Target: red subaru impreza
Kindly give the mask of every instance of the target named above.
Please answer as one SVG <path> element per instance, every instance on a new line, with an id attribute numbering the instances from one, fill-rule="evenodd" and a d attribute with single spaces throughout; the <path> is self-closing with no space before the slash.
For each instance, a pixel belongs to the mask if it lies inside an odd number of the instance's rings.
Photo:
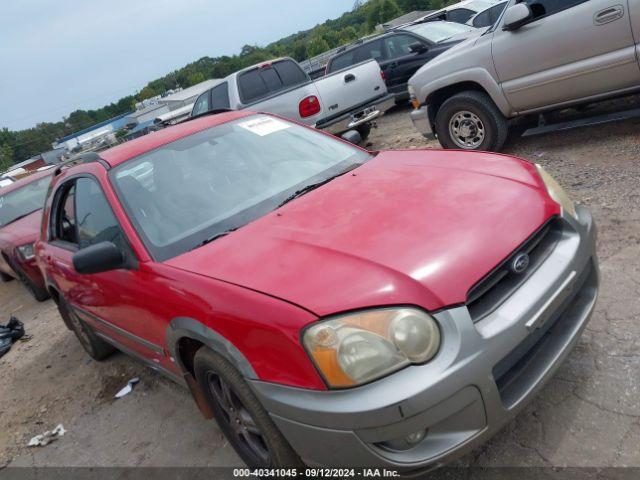
<path id="1" fill-rule="evenodd" d="M 15 278 L 19 279 L 31 294 L 39 301 L 43 301 L 49 297 L 40 270 L 37 265 L 34 253 L 34 244 L 39 236 L 43 204 L 52 174 L 51 170 L 44 170 L 23 178 L 0 190 L 0 279 L 5 282 Z"/>
<path id="2" fill-rule="evenodd" d="M 450 151 L 366 151 L 323 133 L 271 116 L 243 111 L 199 118 L 84 158 L 82 164 L 57 171 L 45 204 L 41 236 L 35 250 L 48 287 L 66 323 L 92 358 L 103 359 L 117 347 L 189 387 L 205 418 L 214 417 L 240 456 L 249 466 L 316 465 L 375 465 L 415 471 L 448 461 L 476 447 L 503 426 L 553 374 L 578 339 L 593 309 L 598 287 L 594 221 L 586 209 L 574 206 L 560 187 L 541 167 L 504 155 Z"/>

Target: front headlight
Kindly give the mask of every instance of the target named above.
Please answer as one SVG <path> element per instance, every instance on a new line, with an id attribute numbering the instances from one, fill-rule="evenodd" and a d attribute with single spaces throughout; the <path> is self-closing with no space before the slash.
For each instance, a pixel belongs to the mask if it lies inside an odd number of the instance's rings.
<path id="1" fill-rule="evenodd" d="M 35 257 L 34 248 L 34 244 L 30 243 L 32 244 L 27 244 L 20 246 L 17 247 L 18 252 L 22 259 L 25 260 L 29 260 Z"/>
<path id="2" fill-rule="evenodd" d="M 383 308 L 342 315 L 319 323 L 306 330 L 303 340 L 306 349 L 330 387 L 345 387 L 358 385 L 379 378 L 413 363 L 424 363 L 433 358 L 440 348 L 440 333 L 437 323 L 429 314 L 415 308 Z"/>
<path id="3" fill-rule="evenodd" d="M 562 207 L 562 209 L 577 219 L 577 216 L 574 204 L 566 192 L 548 172 L 540 165 L 536 163 L 536 167 L 540 176 L 544 183 L 551 198 Z"/>

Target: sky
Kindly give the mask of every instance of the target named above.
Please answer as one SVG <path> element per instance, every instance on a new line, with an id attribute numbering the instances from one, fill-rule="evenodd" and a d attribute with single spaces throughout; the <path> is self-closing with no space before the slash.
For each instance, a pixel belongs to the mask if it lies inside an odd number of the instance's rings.
<path id="1" fill-rule="evenodd" d="M 138 91 L 147 83 L 204 56 L 213 57 L 238 53 L 244 44 L 262 46 L 296 32 L 310 28 L 353 8 L 353 0 L 109 0 L 2 0 L 0 7 L 0 126 L 15 130 L 31 127 L 43 121 L 58 121 L 76 109 L 95 109 Z"/>

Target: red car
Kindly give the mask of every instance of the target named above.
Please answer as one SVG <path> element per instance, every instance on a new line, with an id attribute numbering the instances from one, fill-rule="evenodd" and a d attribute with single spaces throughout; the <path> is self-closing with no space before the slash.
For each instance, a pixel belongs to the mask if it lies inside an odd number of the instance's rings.
<path id="1" fill-rule="evenodd" d="M 19 279 L 38 301 L 45 301 L 49 296 L 42 275 L 37 265 L 34 253 L 34 244 L 39 236 L 44 199 L 51 180 L 52 170 L 44 170 L 23 178 L 5 187 L 0 190 L 0 279 L 5 282 L 15 278 Z"/>
<path id="2" fill-rule="evenodd" d="M 520 159 L 488 153 L 426 150 L 369 152 L 323 133 L 273 116 L 242 111 L 198 118 L 84 158 L 82 164 L 57 171 L 46 202 L 36 254 L 49 289 L 66 323 L 92 358 L 103 359 L 117 347 L 189 387 L 205 418 L 214 417 L 240 456 L 249 466 L 318 465 L 382 466 L 417 471 L 447 462 L 484 442 L 520 410 L 552 375 L 575 344 L 593 309 L 598 288 L 595 227 L 587 209 L 575 206 L 544 169 Z"/>

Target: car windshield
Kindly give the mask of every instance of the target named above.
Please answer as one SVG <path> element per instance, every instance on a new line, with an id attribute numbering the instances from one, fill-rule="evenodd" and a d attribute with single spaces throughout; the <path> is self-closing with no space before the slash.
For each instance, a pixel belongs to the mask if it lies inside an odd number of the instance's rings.
<path id="1" fill-rule="evenodd" d="M 371 154 L 322 133 L 266 115 L 251 115 L 194 134 L 163 146 L 126 162 L 112 170 L 111 178 L 120 199 L 155 260 L 163 261 L 197 247 L 208 240 L 244 225 L 268 213 L 305 187 L 328 180 L 368 160 Z"/>
<path id="2" fill-rule="evenodd" d="M 473 27 L 466 25 L 450 22 L 440 21 L 433 21 L 404 27 L 404 29 L 415 33 L 423 37 L 432 42 L 437 43 L 441 42 L 453 36 L 463 33 L 475 30 Z"/>
<path id="3" fill-rule="evenodd" d="M 0 227 L 3 227 L 35 211 L 42 209 L 47 191 L 51 179 L 50 175 L 34 181 L 0 196 Z"/>

